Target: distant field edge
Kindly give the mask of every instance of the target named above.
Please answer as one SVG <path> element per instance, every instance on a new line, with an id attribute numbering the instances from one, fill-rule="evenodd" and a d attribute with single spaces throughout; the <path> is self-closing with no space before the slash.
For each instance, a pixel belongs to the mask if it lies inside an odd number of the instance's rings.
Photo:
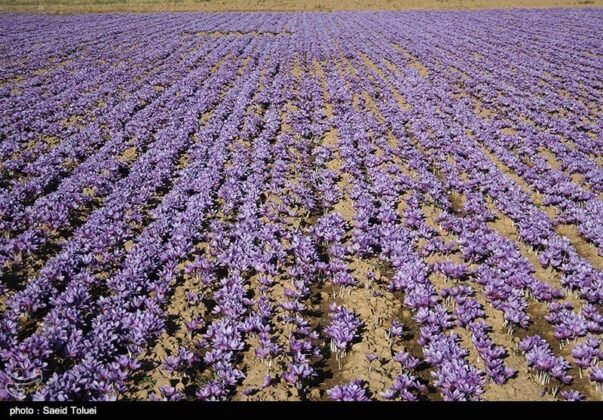
<path id="1" fill-rule="evenodd" d="M 257 12 L 280 11 L 285 12 L 308 11 L 364 11 L 425 10 L 490 9 L 523 8 L 537 9 L 544 8 L 603 8 L 603 0 L 501 0 L 497 1 L 481 0 L 334 0 L 327 1 L 307 0 L 294 1 L 290 0 L 184 0 L 180 1 L 170 0 L 62 0 L 0 0 L 0 13 L 33 13 L 56 14 L 129 12 Z"/>

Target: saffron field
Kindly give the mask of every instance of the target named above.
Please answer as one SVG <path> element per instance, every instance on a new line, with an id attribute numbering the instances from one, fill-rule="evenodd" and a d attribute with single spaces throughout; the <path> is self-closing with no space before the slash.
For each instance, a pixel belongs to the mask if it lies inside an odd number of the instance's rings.
<path id="1" fill-rule="evenodd" d="M 583 9 L 297 13 L 191 13 L 51 15 L 0 14 L 0 400 L 602 400 L 603 391 L 603 9 Z"/>

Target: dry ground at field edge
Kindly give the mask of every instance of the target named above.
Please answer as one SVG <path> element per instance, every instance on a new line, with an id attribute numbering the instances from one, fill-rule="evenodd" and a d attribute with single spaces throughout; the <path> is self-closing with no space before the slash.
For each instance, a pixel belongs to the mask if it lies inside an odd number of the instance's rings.
<path id="1" fill-rule="evenodd" d="M 149 12 L 170 11 L 319 11 L 346 10 L 390 10 L 413 9 L 469 9 L 492 8 L 535 8 L 558 7 L 603 7 L 603 0 L 139 0 L 0 0 L 0 12 L 31 12 L 56 13 L 145 11 Z"/>

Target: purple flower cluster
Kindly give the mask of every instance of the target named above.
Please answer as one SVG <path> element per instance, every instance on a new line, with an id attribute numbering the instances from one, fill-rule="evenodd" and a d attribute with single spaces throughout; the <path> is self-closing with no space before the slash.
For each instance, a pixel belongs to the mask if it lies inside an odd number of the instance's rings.
<path id="1" fill-rule="evenodd" d="M 547 342 L 538 336 L 528 336 L 520 341 L 519 347 L 525 354 L 528 366 L 539 384 L 544 387 L 550 383 L 551 379 L 555 379 L 559 384 L 566 385 L 573 383 L 573 379 L 568 373 L 570 365 L 563 357 L 554 355 Z M 553 388 L 553 394 L 556 394 L 557 384 Z"/>
<path id="2" fill-rule="evenodd" d="M 427 390 L 426 386 L 419 381 L 416 377 L 411 374 L 405 373 L 401 373 L 395 377 L 393 384 L 389 389 L 380 394 L 381 396 L 387 400 L 400 399 L 404 401 L 417 401 L 421 395 L 426 394 Z"/>
<path id="3" fill-rule="evenodd" d="M 576 364 L 579 368 L 580 376 L 582 376 L 582 371 L 596 366 L 599 361 L 603 360 L 603 353 L 600 349 L 601 339 L 593 336 L 589 336 L 586 341 L 573 347 L 571 354 Z"/>
<path id="4" fill-rule="evenodd" d="M 341 369 L 341 357 L 344 356 L 354 340 L 359 337 L 359 331 L 363 323 L 353 312 L 343 307 L 336 304 L 331 304 L 329 311 L 330 321 L 328 325 L 325 329 L 325 333 L 331 340 L 331 352 L 335 353 Z"/>
<path id="5" fill-rule="evenodd" d="M 370 399 L 367 395 L 366 389 L 364 387 L 364 382 L 360 380 L 353 380 L 348 383 L 341 385 L 337 385 L 327 391 L 327 394 L 331 400 L 338 401 L 369 401 Z"/>

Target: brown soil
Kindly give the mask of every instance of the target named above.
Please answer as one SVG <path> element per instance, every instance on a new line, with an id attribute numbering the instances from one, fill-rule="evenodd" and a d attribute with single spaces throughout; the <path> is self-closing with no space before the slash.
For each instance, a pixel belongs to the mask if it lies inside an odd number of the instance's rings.
<path id="1" fill-rule="evenodd" d="M 599 7 L 603 5 L 603 0 L 443 0 L 379 0 L 375 1 L 367 0 L 210 0 L 124 0 L 113 1 L 85 0 L 71 1 L 67 0 L 1 0 L 0 5 L 0 12 L 20 12 L 57 13 L 118 12 L 167 12 L 204 11 L 323 11 L 346 10 L 393 10 L 416 9 L 474 9 L 497 8 L 537 8 L 560 7 Z"/>

